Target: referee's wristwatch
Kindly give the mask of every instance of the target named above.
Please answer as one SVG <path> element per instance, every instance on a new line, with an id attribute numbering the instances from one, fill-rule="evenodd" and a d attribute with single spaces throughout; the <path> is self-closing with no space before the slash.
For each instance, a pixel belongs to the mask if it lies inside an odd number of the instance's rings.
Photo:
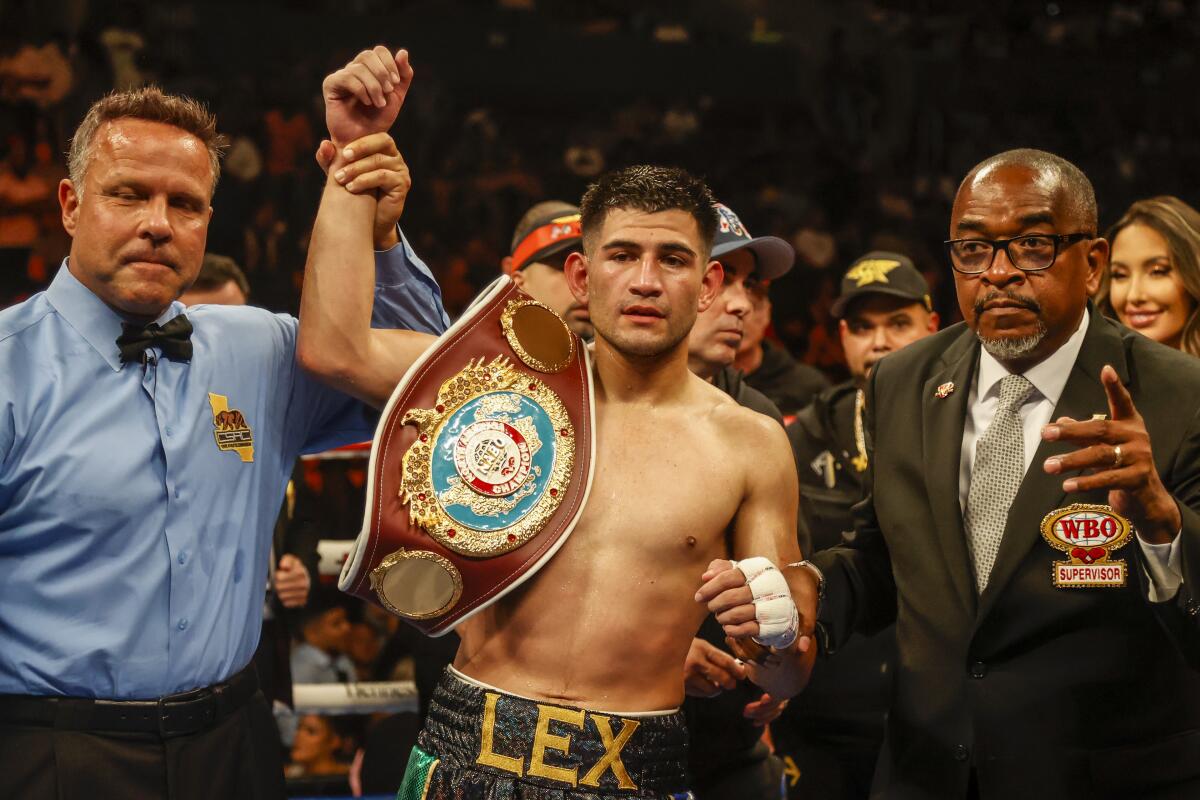
<path id="1" fill-rule="evenodd" d="M 798 562 L 787 564 L 785 568 L 807 568 L 816 576 L 818 584 L 817 593 L 817 612 L 819 616 L 825 598 L 826 582 L 823 573 L 818 566 L 809 560 L 805 559 Z"/>
<path id="2" fill-rule="evenodd" d="M 784 567 L 807 568 L 817 577 L 817 608 L 816 612 L 819 618 L 826 595 L 826 583 L 824 575 L 820 568 L 812 562 L 806 559 L 801 561 L 789 564 Z M 824 624 L 819 619 L 815 621 L 813 634 L 818 646 L 818 652 L 827 657 L 832 655 L 835 651 L 829 633 Z"/>

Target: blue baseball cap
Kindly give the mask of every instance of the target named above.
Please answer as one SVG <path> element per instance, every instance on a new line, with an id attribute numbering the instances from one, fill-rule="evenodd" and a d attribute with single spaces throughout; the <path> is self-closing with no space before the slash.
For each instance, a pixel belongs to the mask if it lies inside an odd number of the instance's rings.
<path id="1" fill-rule="evenodd" d="M 715 205 L 719 218 L 711 258 L 719 261 L 722 256 L 743 249 L 748 249 L 754 254 L 756 262 L 755 275 L 761 280 L 773 280 L 785 274 L 792 269 L 795 261 L 795 252 L 791 245 L 783 239 L 774 236 L 752 237 L 735 213 L 728 207 L 719 203 Z"/>

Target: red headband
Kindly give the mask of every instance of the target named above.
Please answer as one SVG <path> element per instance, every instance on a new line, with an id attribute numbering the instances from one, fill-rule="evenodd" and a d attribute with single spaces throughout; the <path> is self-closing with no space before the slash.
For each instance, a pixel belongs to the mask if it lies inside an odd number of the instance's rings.
<path id="1" fill-rule="evenodd" d="M 518 245 L 514 250 L 509 271 L 514 273 L 544 254 L 544 250 L 565 240 L 582 239 L 580 214 L 574 214 L 554 219 L 530 232 Z"/>

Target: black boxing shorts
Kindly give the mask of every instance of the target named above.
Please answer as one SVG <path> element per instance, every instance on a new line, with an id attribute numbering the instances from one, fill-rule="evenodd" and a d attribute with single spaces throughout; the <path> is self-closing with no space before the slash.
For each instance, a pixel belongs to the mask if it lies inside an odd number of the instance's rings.
<path id="1" fill-rule="evenodd" d="M 413 750 L 397 800 L 490 800 L 495 797 L 523 800 L 599 800 L 603 798 L 643 798 L 647 800 L 695 800 L 686 787 L 687 731 L 681 711 L 628 714 L 595 711 L 546 703 L 516 696 L 477 682 L 448 667 L 432 697 L 427 721 Z"/>

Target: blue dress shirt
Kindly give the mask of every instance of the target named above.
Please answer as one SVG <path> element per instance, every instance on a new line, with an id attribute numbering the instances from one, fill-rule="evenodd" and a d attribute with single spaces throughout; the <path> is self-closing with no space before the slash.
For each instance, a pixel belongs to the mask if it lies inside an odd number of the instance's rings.
<path id="1" fill-rule="evenodd" d="M 249 306 L 196 306 L 188 309 L 194 353 L 190 363 L 165 359 L 156 347 L 146 364 L 121 364 L 116 343 L 122 319 L 63 267 L 46 291 L 0 313 L 0 694 L 60 695 L 117 699 L 153 698 L 223 681 L 247 664 L 255 651 L 261 628 L 263 579 L 267 573 L 272 529 L 297 455 L 370 438 L 376 417 L 365 406 L 309 378 L 294 362 L 298 320 Z M 440 333 L 448 324 L 437 283 L 406 242 L 377 256 L 376 325 Z M 219 449 L 215 416 L 222 409 L 241 412 L 253 450 Z M 162 324 L 185 310 L 175 302 L 157 321 Z"/>

